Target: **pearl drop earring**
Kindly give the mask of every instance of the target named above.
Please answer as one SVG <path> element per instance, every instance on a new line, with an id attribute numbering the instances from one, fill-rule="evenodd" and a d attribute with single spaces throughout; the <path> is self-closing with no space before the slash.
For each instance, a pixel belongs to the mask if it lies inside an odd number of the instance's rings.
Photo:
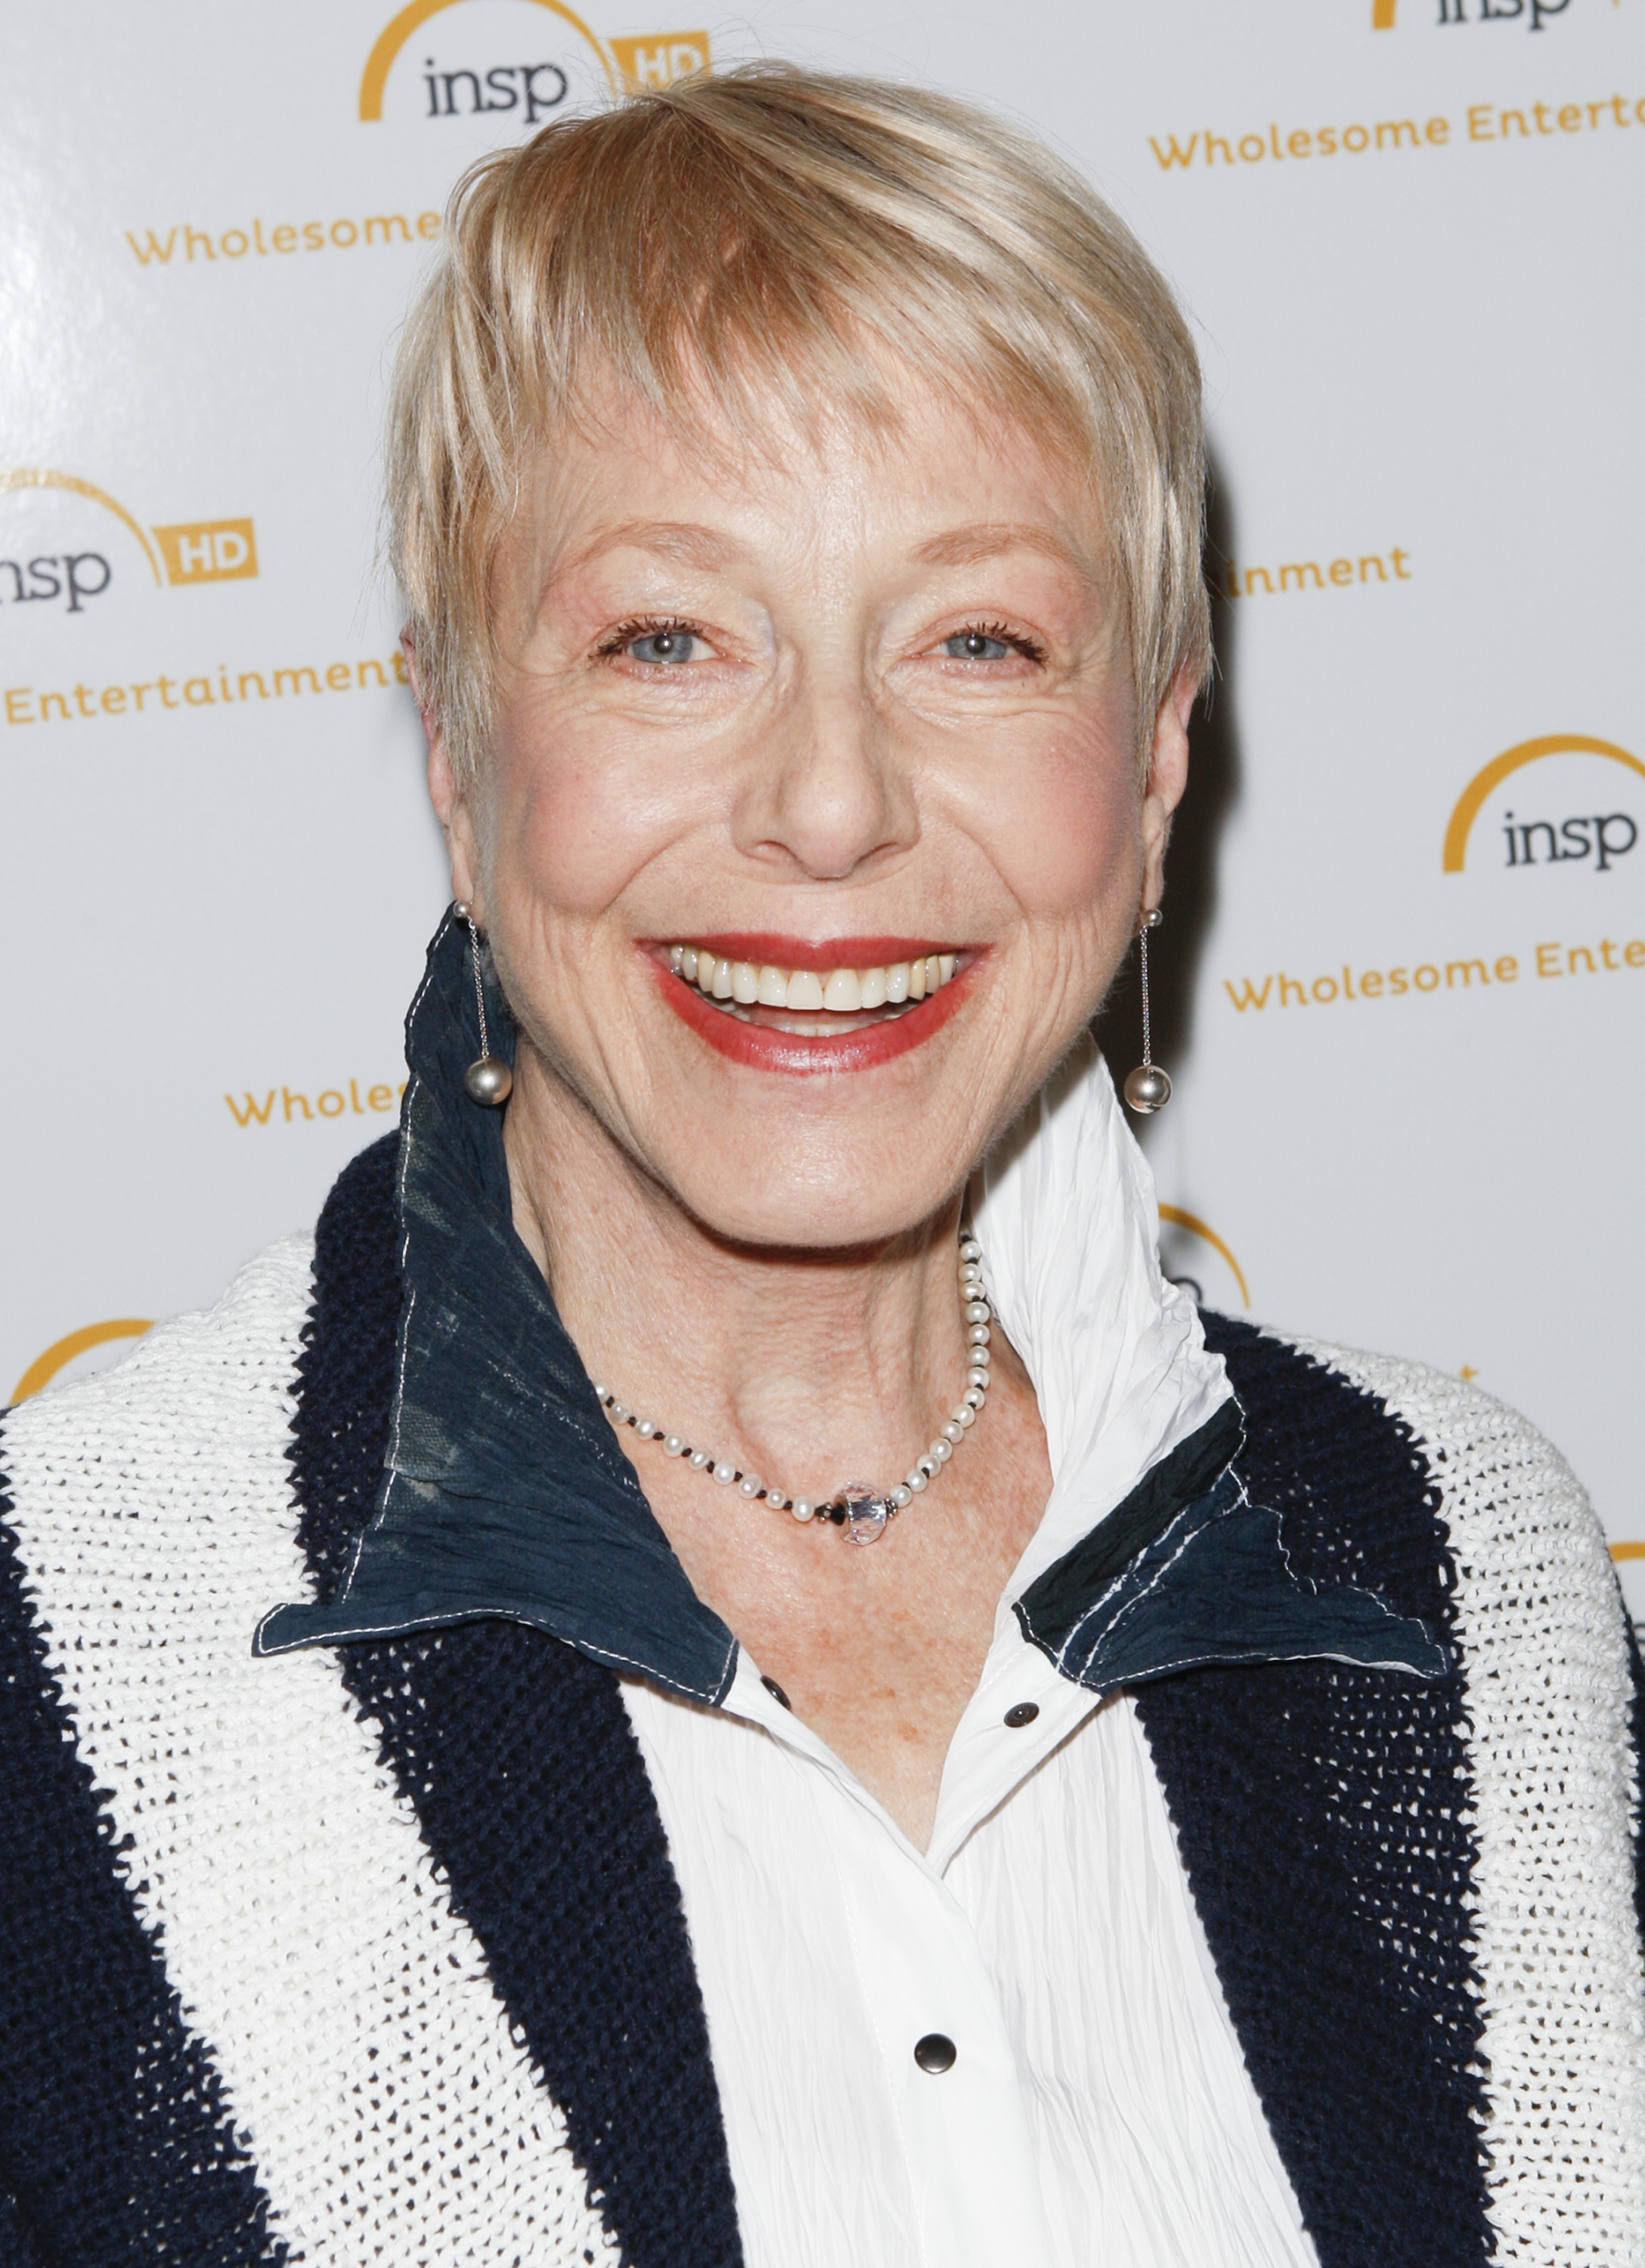
<path id="1" fill-rule="evenodd" d="M 458 901 L 454 907 L 454 915 L 468 926 L 480 1035 L 481 1055 L 467 1067 L 464 1076 L 465 1091 L 472 1101 L 482 1107 L 498 1108 L 507 1101 L 513 1086 L 512 1070 L 505 1061 L 492 1055 L 490 1049 L 478 935 L 468 903 Z"/>
<path id="2" fill-rule="evenodd" d="M 1157 906 L 1143 914 L 1139 936 L 1143 1040 L 1143 1062 L 1129 1073 L 1123 1090 L 1128 1106 L 1140 1115 L 1149 1115 L 1163 1108 L 1169 1101 L 1172 1090 L 1169 1076 L 1152 1061 L 1148 958 L 1148 937 L 1150 930 L 1159 925 L 1163 917 Z"/>

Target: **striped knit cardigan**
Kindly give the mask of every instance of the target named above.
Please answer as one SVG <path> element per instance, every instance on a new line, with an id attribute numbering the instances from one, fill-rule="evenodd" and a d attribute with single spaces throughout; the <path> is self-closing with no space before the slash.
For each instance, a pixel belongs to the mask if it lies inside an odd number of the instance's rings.
<path id="1" fill-rule="evenodd" d="M 380 1489 L 401 1298 L 392 1137 L 343 1174 L 314 1239 L 279 1244 L 243 1272 L 218 1309 L 158 1329 L 119 1369 L 22 1405 L 0 1427 L 0 2263 L 5 2266 L 636 2263 L 636 2268 L 731 2268 L 741 2252 L 704 2010 L 665 1836 L 612 1670 L 542 1631 L 505 1620 L 254 1659 L 251 1633 L 272 1601 L 333 1595 Z M 1280 1517 L 1290 1565 L 1310 1587 L 1361 1586 L 1441 1637 L 1450 1668 L 1426 1681 L 1327 1660 L 1183 1670 L 1140 1686 L 1136 1699 L 1233 2022 L 1324 2268 L 1462 2268 L 1469 2262 L 1623 2264 L 1645 2260 L 1645 2104 L 1638 1880 L 1640 1671 L 1601 1535 L 1569 1471 L 1525 1424 L 1474 1389 L 1416 1367 L 1301 1345 L 1207 1314 L 1245 1415 L 1240 1477 Z"/>

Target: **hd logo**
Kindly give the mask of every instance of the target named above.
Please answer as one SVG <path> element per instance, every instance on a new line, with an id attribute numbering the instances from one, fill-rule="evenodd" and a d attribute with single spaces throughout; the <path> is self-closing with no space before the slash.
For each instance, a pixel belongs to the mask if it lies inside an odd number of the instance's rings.
<path id="1" fill-rule="evenodd" d="M 508 136 L 530 131 L 554 116 L 587 109 L 622 93 L 666 87 L 710 67 L 709 35 L 698 30 L 602 36 L 562 0 L 416 0 L 384 26 L 366 58 L 358 95 L 361 122 L 412 123 L 468 119 L 483 122 L 483 134 Z"/>
<path id="2" fill-rule="evenodd" d="M 248 519 L 157 526 L 151 531 L 159 545 L 170 582 L 173 585 L 254 578 L 258 571 L 253 522 Z"/>
<path id="3" fill-rule="evenodd" d="M 254 530 L 251 518 L 168 524 L 147 528 L 109 492 L 77 475 L 49 468 L 20 468 L 0 472 L 0 608 L 41 605 L 70 615 L 90 615 L 129 571 L 160 587 L 251 578 L 259 574 Z"/>

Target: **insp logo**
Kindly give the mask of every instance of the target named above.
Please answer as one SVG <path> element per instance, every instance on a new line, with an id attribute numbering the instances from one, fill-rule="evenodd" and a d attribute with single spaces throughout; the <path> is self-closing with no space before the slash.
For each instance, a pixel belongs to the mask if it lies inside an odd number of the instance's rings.
<path id="1" fill-rule="evenodd" d="M 1510 867 L 1593 861 L 1593 872 L 1604 873 L 1635 847 L 1640 836 L 1634 819 L 1626 813 L 1568 818 L 1560 822 L 1544 820 L 1529 822 L 1517 821 L 1511 811 L 1504 814 L 1503 832 L 1507 845 L 1506 865 Z"/>
<path id="2" fill-rule="evenodd" d="M 1437 7 L 1436 25 L 1442 26 L 1475 23 L 1519 21 L 1534 33 L 1545 29 L 1549 19 L 1561 16 L 1568 9 L 1569 0 L 1431 0 Z M 1391 30 L 1396 27 L 1398 0 L 1372 0 L 1372 25 L 1374 30 Z M 1412 12 L 1413 0 L 1404 0 L 1408 16 Z"/>
<path id="3" fill-rule="evenodd" d="M 531 127 L 564 101 L 570 87 L 566 73 L 552 62 L 493 66 L 482 73 L 470 68 L 440 70 L 432 57 L 424 58 L 424 83 L 428 99 L 427 117 L 439 118 L 522 110 L 523 122 Z"/>
<path id="4" fill-rule="evenodd" d="M 255 578 L 259 571 L 254 524 L 249 517 L 204 522 L 178 523 L 148 528 L 111 493 L 72 473 L 39 467 L 0 470 L 0 500 L 15 500 L 17 510 L 26 517 L 51 516 L 32 541 L 12 531 L 4 538 L 9 556 L 0 556 L 0 605 L 55 601 L 71 614 L 85 611 L 88 601 L 107 593 L 115 578 L 112 552 L 129 564 L 135 555 L 117 535 L 107 553 L 101 548 L 110 519 L 118 523 L 141 553 L 143 563 L 156 587 Z M 86 519 L 85 504 L 96 508 L 89 539 L 80 534 L 77 521 Z M 51 505 L 41 504 L 41 492 L 55 492 Z M 69 549 L 77 536 L 85 549 Z"/>
<path id="5" fill-rule="evenodd" d="M 1459 873 L 1464 870 L 1470 836 L 1485 804 L 1513 775 L 1528 766 L 1551 761 L 1599 758 L 1645 779 L 1645 762 L 1620 745 L 1590 734 L 1567 733 L 1545 735 L 1513 745 L 1479 769 L 1464 789 L 1449 816 L 1441 861 L 1445 873 Z M 1627 813 L 1522 822 L 1504 810 L 1501 819 L 1508 846 L 1507 866 L 1516 867 L 1592 861 L 1595 871 L 1604 872 L 1633 849 L 1638 837 L 1635 821 Z M 1585 787 L 1567 788 L 1573 802 L 1578 793 L 1592 793 L 1595 800 L 1610 799 L 1606 787 L 1590 783 Z"/>
<path id="6" fill-rule="evenodd" d="M 1438 0 L 1438 20 L 1441 25 L 1520 20 L 1532 32 L 1543 31 L 1548 19 L 1564 14 L 1570 0 L 1474 0 L 1474 13 L 1468 14 L 1467 0 Z"/>
<path id="7" fill-rule="evenodd" d="M 628 92 L 665 87 L 711 67 L 710 41 L 705 31 L 659 30 L 607 38 L 595 32 L 564 0 L 516 0 L 513 31 L 501 30 L 500 0 L 491 0 L 489 34 L 503 52 L 497 61 L 448 68 L 434 55 L 424 55 L 420 78 L 412 67 L 413 48 L 396 70 L 402 48 L 430 19 L 464 6 L 464 0 L 413 0 L 383 26 L 366 59 L 358 88 L 358 116 L 362 122 L 497 118 L 523 132 L 563 111 L 575 113 Z M 514 56 L 535 55 L 536 62 L 504 61 L 512 47 Z"/>
<path id="8" fill-rule="evenodd" d="M 13 559 L 0 559 L 0 603 L 58 602 L 70 613 L 85 611 L 85 601 L 108 590 L 113 571 L 107 556 L 95 551 L 34 556 L 26 563 L 29 587 L 25 587 L 23 565 Z M 5 589 L 4 578 L 11 578 L 11 591 Z"/>

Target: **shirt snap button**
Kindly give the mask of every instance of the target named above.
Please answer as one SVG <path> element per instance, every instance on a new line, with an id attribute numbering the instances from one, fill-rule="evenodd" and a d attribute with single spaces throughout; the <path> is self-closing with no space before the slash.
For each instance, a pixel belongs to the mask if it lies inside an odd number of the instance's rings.
<path id="1" fill-rule="evenodd" d="M 1013 1729 L 1023 1728 L 1036 1720 L 1039 1713 L 1038 1705 L 1032 1702 L 1023 1702 L 1014 1705 L 1005 1712 L 1003 1722 L 1007 1727 Z"/>
<path id="2" fill-rule="evenodd" d="M 792 1704 L 785 1691 L 776 1681 L 768 1675 L 762 1675 L 760 1682 L 764 1689 L 786 1711 L 792 1711 Z"/>
<path id="3" fill-rule="evenodd" d="M 935 2075 L 948 2072 L 956 2061 L 957 2050 L 954 2042 L 945 2035 L 934 2032 L 923 2036 L 916 2043 L 913 2052 L 916 2063 L 922 2071 Z"/>

